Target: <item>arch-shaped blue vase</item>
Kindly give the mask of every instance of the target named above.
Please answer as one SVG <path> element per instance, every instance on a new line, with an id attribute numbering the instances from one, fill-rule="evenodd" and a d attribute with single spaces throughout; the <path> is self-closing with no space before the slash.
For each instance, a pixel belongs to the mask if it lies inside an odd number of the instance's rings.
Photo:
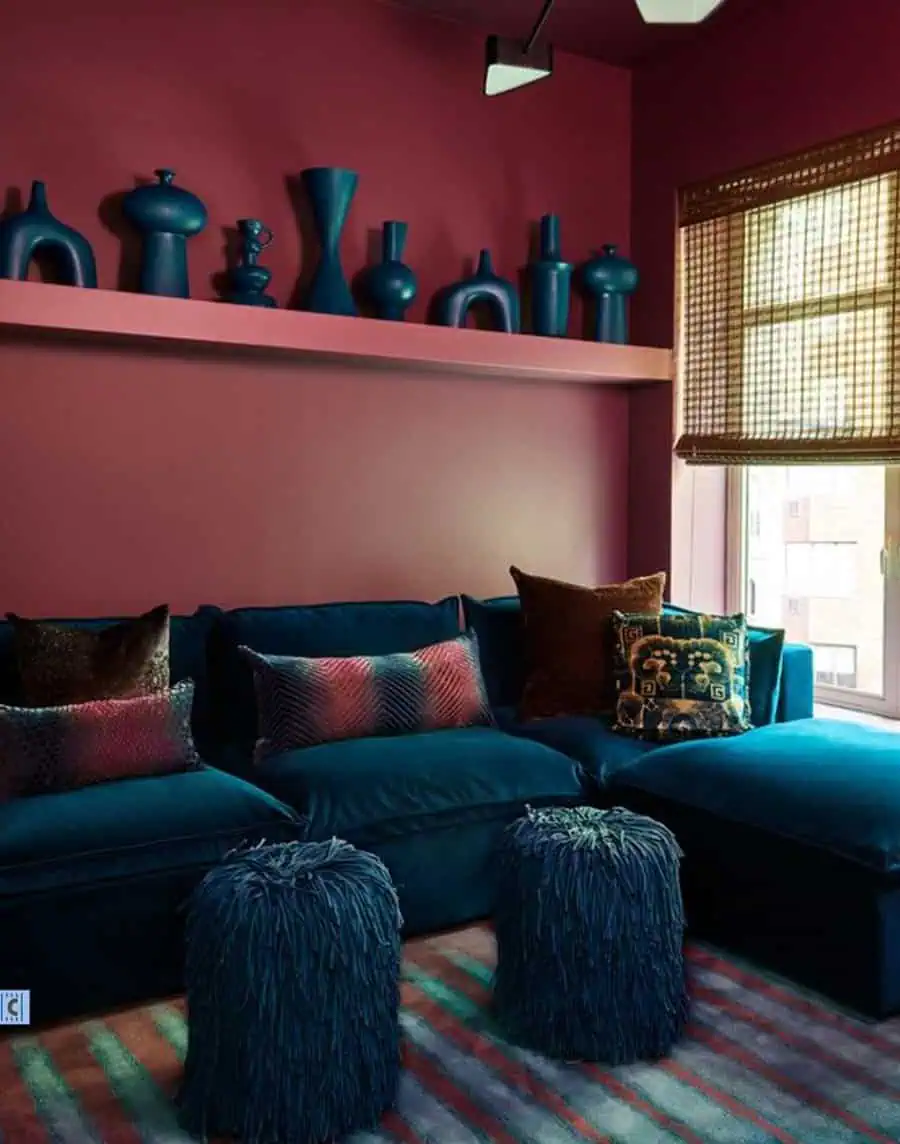
<path id="1" fill-rule="evenodd" d="M 143 235 L 139 290 L 144 293 L 186 298 L 190 295 L 187 258 L 187 239 L 201 232 L 207 223 L 207 210 L 199 198 L 174 184 L 174 170 L 156 168 L 157 184 L 138 186 L 123 197 L 123 209 L 125 216 Z"/>
<path id="2" fill-rule="evenodd" d="M 595 302 L 595 326 L 594 337 L 596 341 L 618 344 L 628 344 L 627 299 L 638 287 L 639 277 L 637 269 L 630 261 L 617 253 L 617 247 L 613 244 L 604 244 L 600 251 L 581 268 L 581 279 L 584 290 Z"/>
<path id="3" fill-rule="evenodd" d="M 540 219 L 540 234 L 539 257 L 530 265 L 531 291 L 531 327 L 534 335 L 563 337 L 567 334 L 573 265 L 562 259 L 560 251 L 560 221 L 556 214 L 547 214 Z"/>
<path id="4" fill-rule="evenodd" d="M 306 309 L 316 312 L 348 316 L 358 316 L 358 309 L 343 270 L 340 258 L 340 240 L 358 184 L 359 176 L 355 171 L 332 167 L 306 168 L 300 174 L 309 199 L 320 246 L 320 257 L 309 287 L 305 303 Z"/>
<path id="5" fill-rule="evenodd" d="M 465 327 L 469 308 L 476 303 L 484 303 L 488 306 L 498 331 L 512 333 L 520 332 L 520 305 L 518 293 L 514 285 L 495 274 L 493 270 L 491 256 L 488 250 L 484 249 L 480 253 L 477 269 L 474 275 L 451 285 L 440 291 L 434 300 L 433 315 L 436 324 L 452 327 Z"/>
<path id="6" fill-rule="evenodd" d="M 45 182 L 33 181 L 28 207 L 17 214 L 0 221 L 0 278 L 26 280 L 31 260 L 38 254 L 48 251 L 58 267 L 61 284 L 92 288 L 97 286 L 96 261 L 90 244 L 80 233 L 58 220 L 48 209 Z"/>
<path id="7" fill-rule="evenodd" d="M 372 305 L 378 318 L 386 320 L 403 320 L 406 311 L 417 295 L 417 282 L 414 272 L 401 260 L 408 230 L 408 223 L 394 220 L 383 222 L 382 235 L 382 257 L 380 262 L 366 269 L 360 277 L 360 287 L 366 298 Z"/>

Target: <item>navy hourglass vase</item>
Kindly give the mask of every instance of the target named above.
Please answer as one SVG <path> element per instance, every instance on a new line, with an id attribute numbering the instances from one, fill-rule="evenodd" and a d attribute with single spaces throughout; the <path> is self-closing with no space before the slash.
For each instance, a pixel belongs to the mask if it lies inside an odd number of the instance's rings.
<path id="1" fill-rule="evenodd" d="M 306 296 L 306 309 L 316 312 L 356 317 L 358 311 L 340 262 L 340 240 L 358 183 L 357 172 L 339 168 L 321 167 L 306 169 L 300 173 L 310 202 L 320 247 L 320 257 Z"/>
<path id="2" fill-rule="evenodd" d="M 476 303 L 484 303 L 488 306 L 498 331 L 517 334 L 520 330 L 520 306 L 518 293 L 514 285 L 494 273 L 489 250 L 481 250 L 475 274 L 441 290 L 434 300 L 433 317 L 436 324 L 452 327 L 464 327 L 470 307 Z"/>
<path id="3" fill-rule="evenodd" d="M 228 270 L 228 290 L 224 300 L 237 304 L 269 308 L 277 307 L 276 301 L 264 292 L 271 278 L 271 270 L 257 264 L 257 260 L 262 250 L 272 242 L 274 235 L 259 219 L 239 219 L 237 225 L 241 240 L 238 264 Z"/>
<path id="4" fill-rule="evenodd" d="M 405 312 L 417 295 L 417 284 L 414 272 L 401 260 L 408 230 L 408 223 L 399 221 L 384 221 L 382 233 L 382 257 L 380 262 L 367 268 L 360 277 L 359 285 L 367 301 L 371 303 L 378 318 L 388 320 L 403 320 Z"/>
<path id="5" fill-rule="evenodd" d="M 540 219 L 540 241 L 538 258 L 530 266 L 531 290 L 531 325 L 533 333 L 543 336 L 563 337 L 567 334 L 573 265 L 562 259 L 560 251 L 560 225 L 558 216 L 549 213 Z"/>
<path id="6" fill-rule="evenodd" d="M 83 287 L 97 287 L 96 261 L 90 244 L 80 233 L 55 218 L 48 208 L 45 184 L 40 181 L 33 181 L 29 203 L 25 210 L 0 221 L 0 278 L 22 280 L 27 278 L 30 263 L 36 254 L 48 252 L 56 262 L 61 284 Z"/>
<path id="7" fill-rule="evenodd" d="M 594 341 L 618 344 L 628 344 L 627 300 L 638 286 L 639 275 L 635 265 L 617 253 L 617 247 L 612 244 L 605 244 L 600 251 L 582 267 L 581 277 L 583 289 L 595 301 L 595 320 Z"/>
<path id="8" fill-rule="evenodd" d="M 126 194 L 123 201 L 123 210 L 126 217 L 143 235 L 140 269 L 140 291 L 144 293 L 185 298 L 189 297 L 187 254 L 186 240 L 201 232 L 207 223 L 207 210 L 198 197 L 174 184 L 174 170 L 156 168 L 157 183 L 138 187 Z"/>

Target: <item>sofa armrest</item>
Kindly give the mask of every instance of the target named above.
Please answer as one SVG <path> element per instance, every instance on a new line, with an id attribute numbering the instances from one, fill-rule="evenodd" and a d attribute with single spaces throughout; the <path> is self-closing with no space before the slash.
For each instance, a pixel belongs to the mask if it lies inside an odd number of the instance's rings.
<path id="1" fill-rule="evenodd" d="M 812 648 L 804 644 L 786 643 L 783 650 L 781 681 L 776 721 L 785 722 L 812 717 L 814 698 L 814 673 Z"/>

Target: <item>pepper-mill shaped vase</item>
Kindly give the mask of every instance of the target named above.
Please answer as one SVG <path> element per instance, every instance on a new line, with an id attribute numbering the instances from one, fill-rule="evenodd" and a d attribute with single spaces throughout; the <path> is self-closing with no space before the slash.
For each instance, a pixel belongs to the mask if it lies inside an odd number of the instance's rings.
<path id="1" fill-rule="evenodd" d="M 484 248 L 480 253 L 476 274 L 444 288 L 437 294 L 433 309 L 435 324 L 453 327 L 465 327 L 469 308 L 475 303 L 486 303 L 491 313 L 496 327 L 500 332 L 515 333 L 520 332 L 520 306 L 518 293 L 514 285 L 494 273 L 490 252 Z"/>
<path id="2" fill-rule="evenodd" d="M 61 284 L 92 288 L 97 286 L 96 262 L 91 246 L 80 233 L 60 221 L 51 213 L 47 204 L 45 183 L 33 181 L 29 203 L 25 210 L 0 221 L 0 278 L 22 280 L 27 279 L 29 266 L 35 255 L 46 251 L 54 258 Z"/>
<path id="3" fill-rule="evenodd" d="M 540 235 L 539 256 L 530 266 L 531 288 L 531 325 L 533 333 L 542 336 L 564 337 L 567 333 L 571 291 L 572 265 L 562 259 L 560 251 L 560 223 L 557 215 L 547 214 L 540 219 Z"/>
<path id="4" fill-rule="evenodd" d="M 637 269 L 631 262 L 617 253 L 617 246 L 606 243 L 597 254 L 582 267 L 582 282 L 585 292 L 595 300 L 595 341 L 626 345 L 628 340 L 627 300 L 638 286 L 639 276 Z"/>
<path id="5" fill-rule="evenodd" d="M 357 316 L 358 310 L 340 262 L 340 240 L 358 183 L 357 172 L 339 168 L 321 167 L 306 169 L 300 173 L 309 199 L 320 246 L 320 257 L 306 296 L 306 308 L 311 311 L 346 316 Z"/>
<path id="6" fill-rule="evenodd" d="M 403 321 L 406 310 L 417 295 L 417 282 L 413 271 L 401 260 L 408 230 L 408 223 L 394 220 L 384 222 L 382 232 L 382 258 L 380 262 L 367 268 L 361 276 L 360 286 L 366 298 L 371 304 L 378 319 Z"/>
<path id="7" fill-rule="evenodd" d="M 125 216 L 143 235 L 139 288 L 142 293 L 189 298 L 189 284 L 186 240 L 201 232 L 207 223 L 207 210 L 199 198 L 174 184 L 174 170 L 156 168 L 157 184 L 139 186 L 124 196 L 123 205 Z"/>

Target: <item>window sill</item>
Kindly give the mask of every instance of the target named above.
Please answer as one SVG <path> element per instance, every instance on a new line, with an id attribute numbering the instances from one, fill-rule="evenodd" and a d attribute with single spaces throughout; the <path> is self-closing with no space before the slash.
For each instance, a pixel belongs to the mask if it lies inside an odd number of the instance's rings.
<path id="1" fill-rule="evenodd" d="M 900 733 L 900 720 L 879 715 L 825 704 L 815 704 L 814 709 L 815 718 L 834 719 L 858 723 Z"/>

